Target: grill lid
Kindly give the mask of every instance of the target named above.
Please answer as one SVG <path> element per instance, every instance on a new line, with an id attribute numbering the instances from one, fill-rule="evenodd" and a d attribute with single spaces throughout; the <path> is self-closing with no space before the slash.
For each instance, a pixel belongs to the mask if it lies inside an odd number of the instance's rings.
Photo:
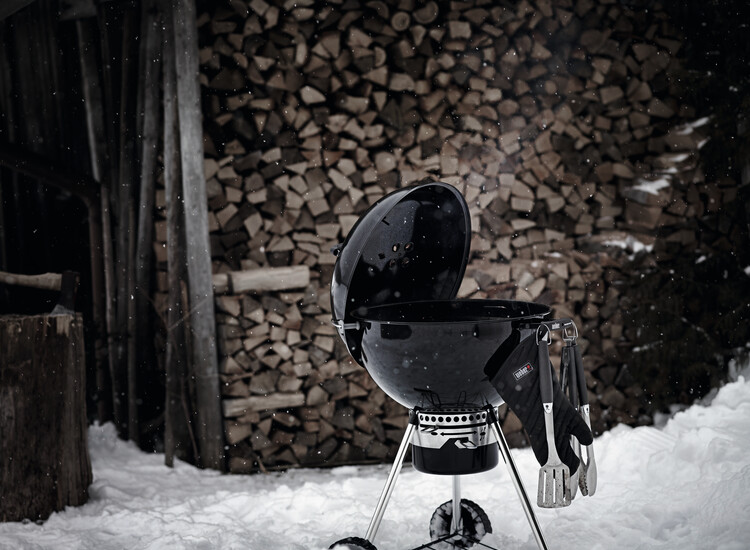
<path id="1" fill-rule="evenodd" d="M 471 226 L 469 211 L 463 196 L 452 186 L 444 183 L 434 182 L 394 191 L 382 198 L 368 209 L 352 228 L 343 244 L 336 248 L 337 258 L 332 280 L 331 301 L 334 322 L 354 359 L 361 363 L 359 345 L 361 334 L 357 321 L 352 314 L 377 305 L 426 300 L 446 300 L 455 298 L 463 278 L 470 250 Z"/>

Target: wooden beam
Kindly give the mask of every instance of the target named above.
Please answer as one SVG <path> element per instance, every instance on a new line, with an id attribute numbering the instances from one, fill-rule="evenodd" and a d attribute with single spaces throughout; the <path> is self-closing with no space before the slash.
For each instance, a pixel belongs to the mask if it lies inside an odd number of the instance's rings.
<path id="1" fill-rule="evenodd" d="M 176 97 L 175 51 L 172 46 L 173 26 L 171 0 L 160 0 L 164 20 L 162 69 L 164 118 L 163 125 L 163 155 L 166 210 L 166 231 L 168 294 L 165 372 L 166 383 L 164 441 L 165 465 L 172 467 L 176 458 L 194 463 L 199 454 L 193 427 L 196 417 L 194 409 L 188 369 L 190 355 L 188 341 L 189 323 L 185 318 L 187 300 L 184 219 L 181 180 L 178 117 Z"/>
<path id="2" fill-rule="evenodd" d="M 129 380 L 132 388 L 129 392 L 133 408 L 137 408 L 138 397 L 137 378 L 152 380 L 156 362 L 154 354 L 151 288 L 155 192 L 157 155 L 159 147 L 159 137 L 160 107 L 159 103 L 161 59 L 161 24 L 154 0 L 149 0 L 141 3 L 141 33 L 140 50 L 139 105 L 140 177 L 135 264 L 135 332 L 134 336 L 135 352 L 134 357 L 129 359 Z"/>
<path id="3" fill-rule="evenodd" d="M 137 161 L 135 148 L 136 132 L 135 113 L 137 108 L 133 88 L 137 79 L 137 36 L 135 7 L 125 8 L 122 18 L 119 105 L 119 138 L 117 186 L 112 188 L 113 196 L 113 204 L 117 206 L 115 234 L 115 271 L 117 292 L 116 331 L 116 357 L 118 385 L 123 389 L 127 388 L 129 355 L 133 355 L 132 335 L 134 331 L 134 292 L 135 220 L 133 191 Z M 120 407 L 120 417 L 125 428 L 120 434 L 137 437 L 137 431 L 131 426 L 127 400 L 127 392 L 123 391 L 115 403 L 114 407 Z"/>
<path id="4" fill-rule="evenodd" d="M 198 40 L 194 0 L 177 0 L 174 4 L 174 46 L 176 54 L 177 95 L 180 134 L 181 162 L 185 210 L 185 224 L 190 302 L 190 321 L 193 352 L 192 374 L 195 378 L 199 420 L 197 424 L 200 447 L 199 465 L 220 470 L 225 470 L 224 435 L 220 396 L 212 279 L 211 254 L 209 239 L 206 185 L 203 168 L 204 149 L 199 79 Z"/>
<path id="5" fill-rule="evenodd" d="M 117 393 L 115 384 L 110 383 L 113 399 L 112 403 L 103 397 L 107 383 L 105 368 L 106 360 L 110 375 L 114 370 L 114 347 L 112 335 L 112 328 L 114 324 L 113 300 L 109 299 L 113 294 L 113 276 L 111 226 L 109 214 L 109 177 L 106 132 L 104 126 L 105 116 L 97 60 L 93 46 L 97 35 L 94 20 L 76 20 L 76 31 L 78 39 L 82 86 L 85 102 L 87 135 L 89 144 L 89 153 L 93 178 L 100 183 L 99 219 L 100 229 L 91 228 L 92 245 L 90 251 L 94 299 L 93 315 L 98 334 L 95 349 L 97 391 L 100 397 L 97 401 L 97 414 L 101 423 L 111 419 L 112 404 Z M 114 422 L 119 425 L 119 417 Z M 102 244 L 94 246 L 95 242 Z"/>

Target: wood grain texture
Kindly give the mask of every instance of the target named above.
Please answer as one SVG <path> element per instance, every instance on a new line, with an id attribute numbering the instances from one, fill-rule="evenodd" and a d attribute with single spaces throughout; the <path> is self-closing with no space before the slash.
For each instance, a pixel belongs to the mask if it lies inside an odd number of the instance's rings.
<path id="1" fill-rule="evenodd" d="M 52 512 L 63 510 L 67 505 L 78 506 L 87 501 L 92 472 L 87 447 L 87 423 L 85 393 L 85 371 L 83 321 L 80 315 L 0 316 L 0 347 L 3 351 L 3 359 L 0 365 L 0 456 L 4 457 L 0 465 L 0 521 L 45 520 Z"/>

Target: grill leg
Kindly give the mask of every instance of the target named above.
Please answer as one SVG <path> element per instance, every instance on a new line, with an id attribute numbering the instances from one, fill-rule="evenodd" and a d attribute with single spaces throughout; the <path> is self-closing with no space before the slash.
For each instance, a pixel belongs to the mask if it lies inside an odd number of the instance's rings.
<path id="1" fill-rule="evenodd" d="M 460 476 L 454 474 L 453 479 L 453 495 L 452 506 L 453 512 L 451 524 L 451 533 L 459 532 L 461 528 L 461 495 Z"/>
<path id="2" fill-rule="evenodd" d="M 411 438 L 416 424 L 410 422 L 407 427 L 387 480 L 380 497 L 366 534 L 365 538 L 368 542 L 372 542 L 378 530 L 388 503 L 394 488 L 397 479 L 402 467 L 406 452 L 411 441 Z"/>
<path id="3" fill-rule="evenodd" d="M 496 437 L 498 445 L 509 472 L 535 539 L 540 550 L 548 550 L 547 545 L 537 519 L 535 515 L 530 502 L 504 436 L 500 427 L 495 408 L 490 406 L 486 408 L 488 415 L 488 421 Z"/>

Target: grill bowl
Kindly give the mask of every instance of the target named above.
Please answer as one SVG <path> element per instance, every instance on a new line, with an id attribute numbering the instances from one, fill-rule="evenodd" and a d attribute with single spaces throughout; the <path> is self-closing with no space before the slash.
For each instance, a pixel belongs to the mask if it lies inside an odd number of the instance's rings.
<path id="1" fill-rule="evenodd" d="M 535 332 L 522 326 L 526 323 L 544 318 L 550 311 L 549 306 L 531 302 L 500 300 L 430 300 L 358 308 L 351 315 L 360 322 L 361 344 L 360 361 L 380 388 L 393 399 L 409 408 L 428 408 L 471 405 L 478 406 L 489 404 L 497 406 L 504 402 L 488 381 L 519 342 Z"/>

